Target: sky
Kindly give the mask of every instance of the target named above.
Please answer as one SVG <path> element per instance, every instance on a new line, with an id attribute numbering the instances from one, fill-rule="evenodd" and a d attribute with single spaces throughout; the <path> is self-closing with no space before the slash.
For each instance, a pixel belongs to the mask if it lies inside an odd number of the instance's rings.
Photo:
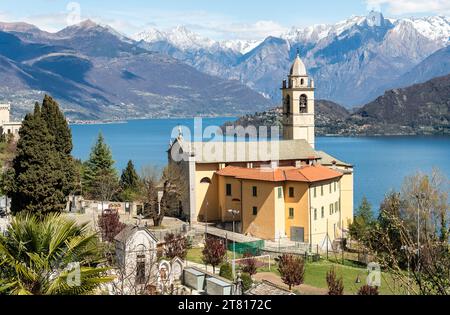
<path id="1" fill-rule="evenodd" d="M 98 23 L 107 24 L 126 35 L 132 35 L 147 28 L 167 29 L 181 24 L 202 35 L 216 40 L 233 39 L 261 39 L 271 35 L 277 36 L 294 26 L 299 27 L 325 23 L 335 23 L 346 19 L 354 15 L 365 15 L 372 9 L 380 11 L 387 17 L 423 16 L 432 15 L 450 15 L 450 0 L 313 0 L 276 1 L 272 0 L 128 0 L 80 0 L 76 1 L 54 0 L 0 0 L 0 22 L 27 22 L 35 25 L 46 31 L 55 32 L 67 26 L 89 18 Z"/>

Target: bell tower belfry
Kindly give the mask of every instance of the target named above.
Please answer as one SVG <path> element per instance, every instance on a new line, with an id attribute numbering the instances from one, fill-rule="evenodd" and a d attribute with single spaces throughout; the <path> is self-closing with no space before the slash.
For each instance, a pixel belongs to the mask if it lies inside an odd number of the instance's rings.
<path id="1" fill-rule="evenodd" d="M 301 59 L 297 49 L 297 55 L 291 68 L 288 76 L 288 80 L 284 80 L 282 88 L 283 106 L 283 136 L 284 140 L 290 140 L 305 139 L 314 149 L 315 145 L 315 122 L 314 118 L 315 113 L 314 102 L 314 81 L 308 77 L 305 66 Z"/>

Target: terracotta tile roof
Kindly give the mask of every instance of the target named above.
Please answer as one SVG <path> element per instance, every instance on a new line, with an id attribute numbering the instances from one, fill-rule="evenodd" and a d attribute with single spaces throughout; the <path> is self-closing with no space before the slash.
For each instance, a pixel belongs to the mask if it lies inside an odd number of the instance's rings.
<path id="1" fill-rule="evenodd" d="M 299 168 L 292 167 L 266 168 L 247 168 L 231 166 L 226 167 L 223 169 L 216 172 L 219 176 L 225 176 L 234 177 L 238 179 L 243 179 L 264 181 L 277 182 L 289 181 L 306 182 L 310 183 L 313 182 L 317 182 L 337 178 L 342 176 L 341 172 L 319 165 L 314 166 L 306 166 Z"/>

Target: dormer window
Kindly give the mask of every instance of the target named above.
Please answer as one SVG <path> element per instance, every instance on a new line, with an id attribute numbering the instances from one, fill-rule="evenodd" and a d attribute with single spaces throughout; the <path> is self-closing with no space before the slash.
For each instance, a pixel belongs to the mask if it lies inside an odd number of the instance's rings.
<path id="1" fill-rule="evenodd" d="M 307 105 L 307 96 L 304 94 L 303 93 L 300 97 L 299 104 L 299 112 L 302 113 L 306 113 L 308 112 Z"/>

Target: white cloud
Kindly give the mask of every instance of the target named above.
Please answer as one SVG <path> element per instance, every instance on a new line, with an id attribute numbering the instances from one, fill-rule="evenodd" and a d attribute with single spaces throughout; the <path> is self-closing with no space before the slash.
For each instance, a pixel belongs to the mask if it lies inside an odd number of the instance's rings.
<path id="1" fill-rule="evenodd" d="M 420 0 L 366 0 L 367 5 L 369 9 L 375 9 L 380 10 L 385 7 L 387 12 L 394 15 L 417 14 L 429 13 L 430 14 L 441 14 L 443 15 L 450 14 L 450 0 L 426 0 L 428 1 Z"/>
<path id="2" fill-rule="evenodd" d="M 150 26 L 160 29 L 167 29 L 179 25 L 183 25 L 203 36 L 215 39 L 261 39 L 270 35 L 278 35 L 285 31 L 287 28 L 273 21 L 262 20 L 250 23 L 246 23 L 236 20 L 232 17 L 220 14 L 203 11 L 195 11 L 153 10 L 146 10 L 138 12 L 132 11 L 127 12 L 109 11 L 106 16 L 113 17 L 119 30 L 128 34 L 132 34 L 136 32 L 136 28 L 143 28 Z M 127 21 L 133 21 L 133 24 L 128 23 Z"/>
<path id="3" fill-rule="evenodd" d="M 260 20 L 253 23 L 232 23 L 228 24 L 206 25 L 191 25 L 192 29 L 207 36 L 209 36 L 220 39 L 240 39 L 247 40 L 262 39 L 268 36 L 278 36 L 287 31 L 287 28 L 273 21 Z"/>

